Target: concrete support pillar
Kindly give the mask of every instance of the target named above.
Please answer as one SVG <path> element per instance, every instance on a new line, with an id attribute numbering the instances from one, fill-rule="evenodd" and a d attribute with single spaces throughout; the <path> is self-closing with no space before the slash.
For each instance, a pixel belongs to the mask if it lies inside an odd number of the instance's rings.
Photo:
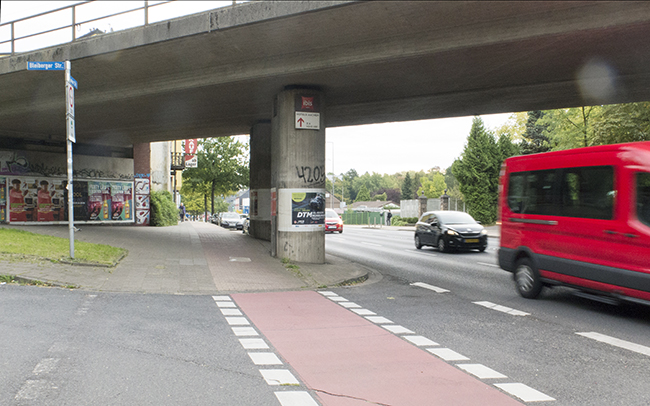
<path id="1" fill-rule="evenodd" d="M 325 255 L 324 214 L 325 200 L 325 146 L 324 103 L 322 91 L 296 87 L 287 88 L 275 97 L 273 108 L 271 149 L 272 153 L 272 178 L 271 183 L 277 197 L 277 213 L 272 219 L 272 255 L 298 262 L 313 263 L 324 263 Z"/>
<path id="2" fill-rule="evenodd" d="M 271 241 L 271 199 L 270 195 L 271 183 L 271 168 L 272 164 L 271 145 L 271 121 L 256 123 L 250 130 L 250 221 L 249 235 L 257 239 Z"/>

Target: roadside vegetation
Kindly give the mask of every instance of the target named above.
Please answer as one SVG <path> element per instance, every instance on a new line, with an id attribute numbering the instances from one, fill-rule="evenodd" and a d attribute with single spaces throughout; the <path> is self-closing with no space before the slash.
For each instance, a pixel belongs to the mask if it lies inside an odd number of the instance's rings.
<path id="1" fill-rule="evenodd" d="M 75 259 L 70 259 L 69 254 L 69 240 L 65 238 L 43 235 L 15 229 L 0 228 L 0 259 L 9 260 L 43 260 L 55 262 L 80 263 L 114 266 L 129 252 L 125 249 L 106 245 L 75 241 Z"/>
<path id="2" fill-rule="evenodd" d="M 174 202 L 171 194 L 167 191 L 151 191 L 150 196 L 150 207 L 151 205 L 150 224 L 153 226 L 167 226 L 176 225 L 180 219 L 179 211 Z"/>

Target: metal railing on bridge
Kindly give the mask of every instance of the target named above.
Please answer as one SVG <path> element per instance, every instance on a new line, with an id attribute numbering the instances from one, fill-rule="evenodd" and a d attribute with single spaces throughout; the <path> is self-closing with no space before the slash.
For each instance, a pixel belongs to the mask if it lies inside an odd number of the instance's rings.
<path id="1" fill-rule="evenodd" d="M 94 0 L 82 2 L 0 24 L 0 57 L 14 55 L 20 52 L 26 52 L 55 45 L 72 42 L 99 34 L 103 34 L 104 32 L 88 25 L 104 20 L 117 22 L 114 17 L 131 17 L 131 21 L 142 21 L 142 23 L 128 23 L 120 22 L 123 26 L 117 30 L 150 25 L 150 10 L 155 7 L 176 2 L 176 0 L 162 1 L 144 1 L 143 7 L 130 8 L 109 14 L 96 15 L 90 18 L 79 19 L 81 14 L 92 15 L 89 5 L 106 3 Z M 111 10 L 118 8 L 122 5 L 129 6 L 134 2 L 110 2 Z M 25 46 L 19 52 L 17 48 L 17 42 L 32 43 Z M 89 32 L 77 37 L 77 32 L 83 28 L 87 28 Z M 34 27 L 42 27 L 38 32 L 28 32 Z M 162 21 L 170 17 L 157 19 L 153 22 Z M 218 2 L 206 2 L 204 3 L 231 3 L 224 1 Z M 207 7 L 204 11 L 220 7 Z M 182 15 L 192 14 L 200 11 L 193 11 Z M 239 1 L 233 0 L 231 5 L 235 5 Z M 25 7 L 29 7 L 29 3 L 24 3 Z M 182 16 L 178 14 L 171 18 Z M 63 23 L 58 22 L 65 19 Z"/>

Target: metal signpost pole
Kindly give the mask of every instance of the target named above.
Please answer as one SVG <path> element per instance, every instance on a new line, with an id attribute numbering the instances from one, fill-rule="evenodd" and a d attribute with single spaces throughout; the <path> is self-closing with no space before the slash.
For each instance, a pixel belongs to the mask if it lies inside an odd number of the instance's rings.
<path id="1" fill-rule="evenodd" d="M 73 191 L 73 167 L 72 144 L 76 139 L 74 124 L 74 91 L 71 76 L 71 65 L 70 61 L 65 61 L 65 77 L 66 99 L 66 125 L 67 163 L 67 180 L 68 202 L 68 212 L 70 257 L 74 259 L 74 224 Z"/>

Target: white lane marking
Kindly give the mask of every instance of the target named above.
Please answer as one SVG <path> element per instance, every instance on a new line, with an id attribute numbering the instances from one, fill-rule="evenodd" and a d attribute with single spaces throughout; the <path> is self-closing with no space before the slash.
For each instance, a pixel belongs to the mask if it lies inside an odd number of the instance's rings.
<path id="1" fill-rule="evenodd" d="M 212 296 L 212 298 L 216 301 L 232 301 L 232 299 L 228 296 Z"/>
<path id="2" fill-rule="evenodd" d="M 242 312 L 240 310 L 236 309 L 220 309 L 223 315 L 226 316 L 242 316 Z"/>
<path id="3" fill-rule="evenodd" d="M 410 283 L 411 286 L 415 286 L 431 290 L 437 293 L 443 293 L 450 292 L 449 290 L 434 286 L 426 283 L 420 282 Z"/>
<path id="4" fill-rule="evenodd" d="M 516 316 L 526 316 L 531 314 L 503 306 L 495 304 L 491 302 L 487 301 L 480 301 L 478 302 L 472 302 L 475 304 L 494 310 L 502 312 L 508 314 Z"/>
<path id="5" fill-rule="evenodd" d="M 361 308 L 361 306 L 353 302 L 339 302 L 340 305 L 344 307 L 349 309 L 354 308 Z"/>
<path id="6" fill-rule="evenodd" d="M 462 369 L 471 374 L 481 379 L 492 379 L 507 378 L 507 376 L 500 373 L 496 371 L 481 364 L 458 364 L 457 366 Z"/>
<path id="7" fill-rule="evenodd" d="M 380 316 L 367 316 L 365 318 L 372 322 L 376 324 L 391 324 L 394 323 L 390 320 L 384 317 Z"/>
<path id="8" fill-rule="evenodd" d="M 340 296 L 328 296 L 327 298 L 333 301 L 338 302 L 348 301 L 347 299 Z"/>
<path id="9" fill-rule="evenodd" d="M 239 340 L 242 345 L 244 349 L 268 349 L 269 347 L 263 339 L 259 338 L 242 338 L 244 339 L 239 339 Z"/>
<path id="10" fill-rule="evenodd" d="M 577 332 L 578 335 L 585 337 L 614 346 L 625 349 L 644 355 L 650 356 L 650 347 L 648 347 L 623 340 L 617 338 L 594 332 Z"/>
<path id="11" fill-rule="evenodd" d="M 232 327 L 233 333 L 234 331 L 235 336 L 257 336 L 259 335 L 255 330 L 253 327 Z"/>
<path id="12" fill-rule="evenodd" d="M 58 358 L 45 358 L 40 361 L 36 366 L 33 371 L 33 374 L 37 375 L 51 372 L 56 366 L 60 359 Z"/>
<path id="13" fill-rule="evenodd" d="M 319 291 L 318 293 L 322 294 L 324 296 L 339 296 L 335 293 L 330 291 Z"/>
<path id="14" fill-rule="evenodd" d="M 403 336 L 405 339 L 418 346 L 438 346 L 439 344 L 425 337 L 416 335 L 414 336 Z"/>
<path id="15" fill-rule="evenodd" d="M 526 402 L 554 401 L 555 399 L 524 384 L 520 383 L 502 383 L 493 385 L 512 395 Z"/>
<path id="16" fill-rule="evenodd" d="M 364 316 L 371 315 L 375 315 L 377 314 L 367 309 L 349 309 L 351 310 L 357 314 L 360 315 Z"/>
<path id="17" fill-rule="evenodd" d="M 249 321 L 244 317 L 225 317 L 225 318 L 229 325 L 233 326 L 234 325 L 250 325 Z"/>
<path id="18" fill-rule="evenodd" d="M 466 361 L 470 359 L 450 349 L 446 348 L 427 348 L 427 352 L 428 351 L 440 358 L 446 361 Z"/>
<path id="19" fill-rule="evenodd" d="M 382 247 L 382 245 L 378 244 L 365 242 L 361 242 L 361 244 L 371 246 L 378 247 Z"/>
<path id="20" fill-rule="evenodd" d="M 231 302 L 222 301 L 220 302 L 215 302 L 219 308 L 235 308 L 237 307 L 235 303 Z"/>
<path id="21" fill-rule="evenodd" d="M 308 392 L 300 391 L 283 391 L 281 392 L 275 392 L 276 397 L 282 406 L 318 406 L 318 403 L 316 403 Z"/>
<path id="22" fill-rule="evenodd" d="M 248 354 L 251 359 L 255 365 L 281 365 L 283 364 L 281 360 L 274 353 L 270 352 L 249 352 Z"/>
<path id="23" fill-rule="evenodd" d="M 425 254 L 425 252 L 415 251 L 412 249 L 408 249 L 403 251 L 413 254 L 424 256 L 433 257 L 437 256 L 437 254 L 431 253 L 430 255 L 428 250 Z"/>
<path id="24" fill-rule="evenodd" d="M 53 389 L 52 384 L 47 381 L 43 380 L 26 380 L 17 394 L 16 393 L 15 399 L 20 400 L 22 399 L 27 400 L 33 400 L 45 394 L 48 390 Z"/>
<path id="25" fill-rule="evenodd" d="M 260 372 L 268 385 L 300 385 L 299 381 L 295 377 L 289 370 L 275 369 L 264 369 L 259 371 Z"/>
<path id="26" fill-rule="evenodd" d="M 498 264 L 494 264 L 481 262 L 477 262 L 477 264 L 491 267 L 500 268 L 500 266 Z"/>
<path id="27" fill-rule="evenodd" d="M 400 325 L 382 325 L 383 328 L 395 334 L 414 334 L 414 332 Z"/>

